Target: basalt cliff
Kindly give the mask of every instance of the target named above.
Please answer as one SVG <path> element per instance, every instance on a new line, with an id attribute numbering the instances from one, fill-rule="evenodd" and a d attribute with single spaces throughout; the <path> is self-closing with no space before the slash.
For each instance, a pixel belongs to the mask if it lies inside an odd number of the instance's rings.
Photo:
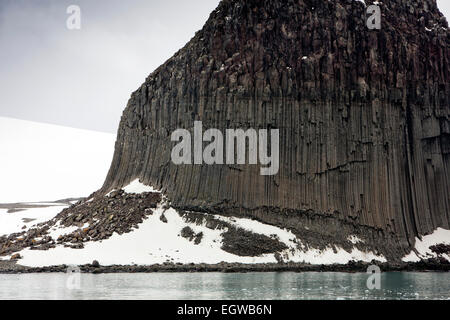
<path id="1" fill-rule="evenodd" d="M 111 168 L 99 195 L 120 188 L 137 178 L 143 183 L 161 189 L 174 207 L 180 210 L 249 218 L 290 230 L 309 247 L 319 249 L 334 244 L 348 247 L 350 235 L 356 235 L 360 243 L 392 260 L 398 260 L 412 250 L 416 237 L 431 233 L 438 228 L 450 229 L 450 89 L 449 81 L 450 37 L 447 21 L 438 10 L 435 0 L 387 0 L 377 3 L 381 11 L 381 29 L 368 29 L 366 8 L 375 1 L 335 0 L 223 0 L 200 31 L 178 52 L 149 76 L 144 83 L 131 97 L 122 117 Z M 202 121 L 205 128 L 216 128 L 223 131 L 234 128 L 280 129 L 280 169 L 276 176 L 261 176 L 256 165 L 176 165 L 171 162 L 172 132 L 179 128 L 192 129 L 195 121 Z"/>

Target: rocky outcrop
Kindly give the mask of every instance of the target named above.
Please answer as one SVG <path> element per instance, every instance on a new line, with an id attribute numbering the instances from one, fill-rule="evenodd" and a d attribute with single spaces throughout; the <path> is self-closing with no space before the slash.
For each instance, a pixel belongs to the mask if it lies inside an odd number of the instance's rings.
<path id="1" fill-rule="evenodd" d="M 450 36 L 446 20 L 438 10 L 434 0 L 386 0 L 381 3 L 382 25 L 381 30 L 368 30 L 366 9 L 362 1 L 342 0 L 331 1 L 321 0 L 223 0 L 202 28 L 188 44 L 149 76 L 144 83 L 131 97 L 122 117 L 111 167 L 101 193 L 122 187 L 135 179 L 162 189 L 175 207 L 187 210 L 249 217 L 292 230 L 299 238 L 316 247 L 345 242 L 349 235 L 355 235 L 390 259 L 397 259 L 411 250 L 416 236 L 429 233 L 438 227 L 450 229 L 450 149 L 449 52 Z M 195 119 L 202 121 L 204 128 L 230 129 L 237 128 L 280 129 L 280 170 L 276 176 L 261 176 L 257 165 L 174 165 L 171 161 L 171 133 L 178 128 L 192 130 Z"/>
<path id="2" fill-rule="evenodd" d="M 147 266 L 135 265 L 122 265 L 102 266 L 94 264 L 95 260 L 92 264 L 83 265 L 79 266 L 81 272 L 98 274 L 109 273 L 144 273 L 167 272 L 211 272 L 234 273 L 257 272 L 361 272 L 365 273 L 372 264 L 360 262 L 351 262 L 347 264 L 323 265 L 313 265 L 301 263 L 256 264 L 226 263 L 222 262 L 217 264 L 176 264 L 172 263 L 156 264 Z M 398 272 L 402 271 L 415 272 L 422 272 L 437 271 L 446 272 L 450 271 L 450 264 L 446 263 L 441 263 L 433 259 L 428 259 L 417 263 L 409 263 L 393 264 L 383 263 L 379 265 L 383 272 Z M 30 267 L 22 266 L 13 261 L 4 261 L 0 260 L 0 274 L 48 273 L 53 272 L 66 273 L 68 269 L 68 265 L 63 265 L 44 267 Z"/>
<path id="3" fill-rule="evenodd" d="M 105 196 L 81 200 L 76 204 L 63 210 L 51 220 L 37 224 L 28 230 L 8 235 L 0 236 L 0 257 L 9 255 L 27 248 L 31 250 L 48 250 L 54 248 L 58 245 L 74 249 L 84 249 L 84 243 L 92 241 L 100 241 L 108 239 L 115 233 L 121 235 L 131 232 L 139 227 L 154 211 L 162 200 L 161 194 L 157 193 L 128 194 L 121 190 L 116 190 Z M 15 254 L 10 257 L 15 260 L 20 259 L 20 255 Z M 64 231 L 58 235 L 54 235 L 58 229 Z"/>

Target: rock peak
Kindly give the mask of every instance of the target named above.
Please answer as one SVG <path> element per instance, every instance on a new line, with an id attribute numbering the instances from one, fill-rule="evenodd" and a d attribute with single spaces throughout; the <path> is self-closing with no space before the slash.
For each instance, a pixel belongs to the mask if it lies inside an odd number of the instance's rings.
<path id="1" fill-rule="evenodd" d="M 304 242 L 316 247 L 345 242 L 349 236 L 356 235 L 368 245 L 392 259 L 397 259 L 409 252 L 417 236 L 430 233 L 438 227 L 449 229 L 450 190 L 449 53 L 450 36 L 447 22 L 433 0 L 419 1 L 386 0 L 381 3 L 382 25 L 380 30 L 368 30 L 366 6 L 376 2 L 309 0 L 287 1 L 223 0 L 212 13 L 205 25 L 188 44 L 148 77 L 146 81 L 132 96 L 124 112 L 118 133 L 115 154 L 109 173 L 101 192 L 122 187 L 136 178 L 163 191 L 177 208 L 196 211 L 249 217 L 292 230 Z M 261 177 L 255 166 L 199 165 L 176 165 L 171 162 L 171 133 L 178 128 L 192 129 L 196 119 L 211 128 L 280 128 L 280 172 L 274 177 Z"/>

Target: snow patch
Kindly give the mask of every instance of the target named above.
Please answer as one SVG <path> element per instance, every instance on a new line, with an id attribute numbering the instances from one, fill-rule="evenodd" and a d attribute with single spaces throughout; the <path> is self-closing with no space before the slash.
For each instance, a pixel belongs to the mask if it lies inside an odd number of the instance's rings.
<path id="1" fill-rule="evenodd" d="M 39 251 L 26 249 L 20 252 L 22 258 L 19 263 L 26 266 L 45 266 L 65 264 L 88 264 L 95 260 L 99 261 L 102 265 L 112 265 L 116 264 L 129 265 L 133 264 L 148 265 L 170 261 L 176 263 L 217 263 L 222 261 L 227 262 L 255 263 L 276 262 L 273 254 L 256 257 L 240 257 L 226 252 L 221 249 L 222 244 L 220 235 L 224 230 L 211 230 L 202 225 L 198 225 L 185 222 L 174 209 L 164 210 L 161 205 L 155 210 L 153 215 L 149 216 L 138 228 L 129 233 L 121 235 L 114 233 L 111 238 L 98 242 L 87 242 L 84 249 L 76 249 L 66 248 L 60 245 L 55 248 L 44 251 Z M 180 236 L 181 230 L 187 226 L 191 227 L 196 233 L 203 232 L 202 241 L 198 245 Z M 163 213 L 169 223 L 163 223 L 160 219 Z"/>
<path id="2" fill-rule="evenodd" d="M 402 261 L 407 262 L 419 262 L 421 260 L 414 251 L 411 251 L 409 254 L 402 258 Z"/>
<path id="3" fill-rule="evenodd" d="M 102 265 L 149 265 L 167 262 L 178 263 L 204 263 L 211 264 L 223 262 L 252 264 L 257 263 L 276 263 L 275 254 L 265 254 L 255 257 L 243 257 L 226 252 L 222 248 L 222 233 L 227 230 L 213 230 L 206 227 L 206 218 L 201 225 L 186 222 L 174 208 L 164 209 L 164 203 L 160 203 L 154 213 L 146 218 L 143 223 L 131 232 L 121 235 L 115 233 L 108 239 L 96 242 L 86 242 L 83 249 L 64 248 L 61 244 L 46 251 L 24 249 L 20 253 L 22 257 L 19 264 L 34 267 L 68 264 L 88 264 L 95 260 L 99 261 Z M 277 239 L 285 244 L 289 248 L 280 253 L 285 261 L 319 264 L 347 263 L 353 260 L 359 260 L 369 262 L 373 260 L 386 261 L 383 256 L 378 256 L 370 252 L 362 252 L 357 249 L 348 252 L 341 248 L 328 248 L 322 251 L 308 248 L 297 239 L 291 231 L 249 219 L 226 217 L 215 214 L 214 218 L 228 223 L 232 226 Z M 193 242 L 181 237 L 181 230 L 188 226 L 197 234 L 201 232 L 203 236 L 201 242 L 197 245 Z M 58 225 L 51 229 L 50 234 L 54 239 L 60 235 L 70 233 L 78 229 L 77 227 L 63 228 Z M 167 224 L 161 221 L 162 214 L 167 220 Z"/>
<path id="4" fill-rule="evenodd" d="M 139 194 L 151 192 L 155 192 L 160 193 L 160 191 L 153 188 L 153 187 L 142 184 L 139 180 L 140 179 L 133 180 L 130 184 L 123 188 L 123 189 L 126 193 L 133 194 Z"/>
<path id="5" fill-rule="evenodd" d="M 364 241 L 357 237 L 358 236 L 352 235 L 348 237 L 347 240 L 353 244 L 362 243 L 364 243 Z"/>
<path id="6" fill-rule="evenodd" d="M 64 227 L 60 226 L 59 222 L 48 231 L 50 237 L 51 236 L 55 242 L 58 238 L 58 237 L 70 234 L 77 230 L 82 229 L 86 227 L 86 225 L 80 228 L 76 226 Z"/>
<path id="7" fill-rule="evenodd" d="M 388 261 L 381 255 L 376 255 L 371 252 L 363 252 L 358 249 L 353 248 L 352 252 L 348 252 L 341 248 L 335 248 L 337 252 L 331 248 L 326 248 L 325 250 L 321 251 L 317 249 L 309 249 L 290 231 L 249 219 L 241 218 L 234 218 L 224 217 L 216 215 L 214 218 L 227 222 L 236 227 L 249 231 L 271 237 L 275 236 L 288 247 L 281 255 L 286 261 L 295 262 L 301 262 L 315 264 L 332 264 L 336 263 L 341 264 L 345 264 L 353 260 L 358 261 L 370 262 L 373 260 L 384 262 Z M 361 242 L 363 242 L 355 236 L 353 236 Z"/>
<path id="8" fill-rule="evenodd" d="M 133 181 L 128 185 L 123 188 L 124 192 L 130 194 L 139 194 L 151 192 L 154 193 L 160 193 L 162 192 L 156 189 L 151 186 L 146 185 L 140 182 L 139 179 L 136 179 Z M 106 194 L 106 196 L 110 196 L 114 191 L 117 191 L 117 189 L 113 189 L 113 190 Z M 90 199 L 91 202 L 94 199 Z"/>
<path id="9" fill-rule="evenodd" d="M 437 228 L 432 234 L 428 235 L 422 237 L 422 240 L 416 237 L 415 249 L 417 252 L 417 254 L 413 251 L 404 257 L 403 256 L 402 261 L 407 262 L 416 262 L 422 259 L 434 258 L 438 255 L 430 250 L 430 247 L 439 244 L 443 244 L 450 245 L 450 231 L 442 228 Z M 441 255 L 449 261 L 450 261 L 449 257 L 446 255 Z"/>
<path id="10" fill-rule="evenodd" d="M 38 224 L 44 222 L 51 220 L 67 206 L 51 206 L 46 208 L 35 208 L 23 210 L 23 211 L 8 213 L 6 209 L 4 210 L 0 210 L 0 236 L 29 230 L 29 229 Z M 25 229 L 21 229 L 24 227 L 25 225 Z"/>

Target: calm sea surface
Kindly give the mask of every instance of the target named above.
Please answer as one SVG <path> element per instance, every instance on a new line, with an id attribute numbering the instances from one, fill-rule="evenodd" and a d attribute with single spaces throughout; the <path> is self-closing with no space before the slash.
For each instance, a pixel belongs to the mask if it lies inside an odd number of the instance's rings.
<path id="1" fill-rule="evenodd" d="M 369 290 L 367 286 L 368 274 L 360 273 L 355 274 L 343 273 L 321 273 L 309 272 L 307 273 L 243 273 L 239 274 L 225 273 L 163 273 L 141 274 L 63 274 L 38 274 L 0 275 L 0 299 L 169 299 L 196 299 L 208 300 L 213 299 L 258 299 L 262 300 L 277 299 L 433 299 L 450 299 L 450 273 L 381 273 L 381 289 Z"/>

